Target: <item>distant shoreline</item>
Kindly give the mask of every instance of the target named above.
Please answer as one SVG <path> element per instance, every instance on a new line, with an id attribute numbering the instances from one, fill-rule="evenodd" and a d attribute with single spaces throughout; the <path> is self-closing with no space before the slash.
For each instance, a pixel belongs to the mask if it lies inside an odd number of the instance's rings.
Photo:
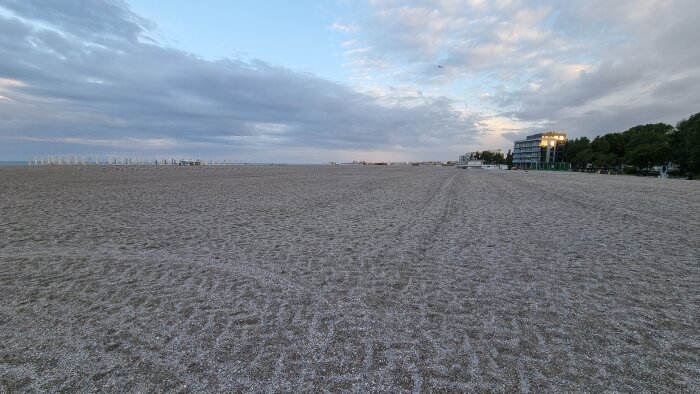
<path id="1" fill-rule="evenodd" d="M 34 165 L 27 161 L 0 161 L 0 166 L 33 166 L 56 167 L 94 166 L 178 166 L 170 164 L 165 165 L 151 164 L 103 164 L 58 164 L 52 165 L 48 164 L 38 165 Z M 221 163 L 200 165 L 203 167 L 208 166 L 212 167 L 221 166 L 298 166 L 321 165 L 328 165 L 324 163 L 252 163 Z"/>

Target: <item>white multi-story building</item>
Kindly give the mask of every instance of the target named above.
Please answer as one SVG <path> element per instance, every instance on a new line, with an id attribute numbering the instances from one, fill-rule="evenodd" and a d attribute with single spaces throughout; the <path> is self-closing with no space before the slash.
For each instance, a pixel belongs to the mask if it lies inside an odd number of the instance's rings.
<path id="1" fill-rule="evenodd" d="M 537 165 L 536 163 L 556 163 L 564 161 L 564 149 L 567 139 L 566 133 L 556 132 L 546 132 L 528 136 L 523 140 L 518 140 L 514 142 L 513 159 L 513 164 L 515 167 L 527 169 Z"/>

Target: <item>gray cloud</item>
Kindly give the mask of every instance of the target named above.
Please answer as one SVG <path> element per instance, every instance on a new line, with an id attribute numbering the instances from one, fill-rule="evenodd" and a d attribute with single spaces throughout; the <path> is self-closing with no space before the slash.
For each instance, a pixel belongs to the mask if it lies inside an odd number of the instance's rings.
<path id="1" fill-rule="evenodd" d="M 700 5 L 689 4 L 689 8 L 674 8 L 659 16 L 659 21 L 625 45 L 615 46 L 601 56 L 606 59 L 593 70 L 581 73 L 577 78 L 556 83 L 547 83 L 546 87 L 534 93 L 523 90 L 509 92 L 522 103 L 521 108 L 513 114 L 520 119 L 550 119 L 552 127 L 572 130 L 574 135 L 593 135 L 611 131 L 621 131 L 638 124 L 661 122 L 673 123 L 700 110 L 700 78 L 700 51 L 695 42 L 700 30 L 691 15 L 700 15 Z"/>
<path id="2" fill-rule="evenodd" d="M 45 23 L 60 31 L 91 40 L 101 42 L 112 40 L 123 40 L 134 42 L 140 39 L 146 38 L 148 31 L 154 27 L 153 23 L 131 12 L 126 3 L 120 0 L 103 1 L 99 0 L 84 0 L 78 1 L 70 0 L 33 1 L 19 0 L 2 0 L 1 6 L 24 18 Z"/>
<path id="3" fill-rule="evenodd" d="M 401 64 L 411 71 L 405 75 L 418 84 L 444 83 L 457 80 L 478 80 L 487 92 L 466 92 L 473 94 L 486 93 L 484 100 L 497 115 L 537 126 L 523 126 L 523 132 L 552 128 L 567 130 L 574 136 L 585 135 L 592 136 L 606 131 L 623 130 L 637 124 L 651 122 L 673 122 L 700 111 L 700 46 L 696 45 L 700 32 L 700 2 L 689 0 L 665 1 L 644 0 L 534 1 L 507 0 L 497 1 L 455 0 L 436 2 L 425 0 L 403 1 L 370 1 L 369 14 L 358 35 L 358 44 L 375 49 L 361 54 L 367 65 L 378 59 L 385 63 Z M 434 64 L 443 64 L 446 71 L 436 72 Z"/>
<path id="4" fill-rule="evenodd" d="M 391 103 L 315 76 L 271 65 L 263 61 L 208 61 L 186 52 L 161 46 L 148 39 L 153 24 L 134 15 L 123 2 L 71 1 L 42 2 L 4 0 L 0 5 L 14 16 L 0 16 L 0 113 L 2 119 L 0 156 L 8 157 L 55 152 L 96 153 L 139 152 L 152 153 L 186 152 L 219 157 L 243 156 L 269 159 L 303 161 L 300 151 L 325 159 L 333 159 L 337 151 L 376 151 L 420 154 L 446 152 L 448 158 L 455 154 L 454 147 L 472 142 L 476 131 L 476 118 L 464 115 L 450 99 L 424 97 L 406 104 Z"/>

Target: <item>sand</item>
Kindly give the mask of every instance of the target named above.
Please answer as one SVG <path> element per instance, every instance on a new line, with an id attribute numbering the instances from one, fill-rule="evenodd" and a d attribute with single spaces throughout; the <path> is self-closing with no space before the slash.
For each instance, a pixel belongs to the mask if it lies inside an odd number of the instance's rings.
<path id="1" fill-rule="evenodd" d="M 47 391 L 270 392 L 274 391 L 537 392 L 601 391 L 634 392 L 698 392 L 700 385 L 700 182 L 572 173 L 495 172 L 437 167 L 288 167 L 4 167 L 0 172 L 0 392 Z"/>

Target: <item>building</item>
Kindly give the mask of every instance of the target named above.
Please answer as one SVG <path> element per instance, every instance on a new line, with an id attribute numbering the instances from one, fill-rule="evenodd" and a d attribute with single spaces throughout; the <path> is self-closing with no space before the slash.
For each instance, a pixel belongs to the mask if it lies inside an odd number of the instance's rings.
<path id="1" fill-rule="evenodd" d="M 528 136 L 523 140 L 518 140 L 514 142 L 513 159 L 513 166 L 519 169 L 559 169 L 567 166 L 558 165 L 554 163 L 564 163 L 565 158 L 564 154 L 564 150 L 567 139 L 566 133 L 556 132 L 546 132 Z"/>
<path id="2" fill-rule="evenodd" d="M 454 166 L 461 169 L 507 169 L 507 165 L 503 164 L 484 164 L 484 160 L 476 159 L 478 152 L 471 152 L 459 156 L 459 160 Z M 500 150 L 496 151 L 490 151 L 488 152 L 496 153 L 500 154 Z"/>
<path id="3" fill-rule="evenodd" d="M 461 159 L 459 163 L 455 165 L 456 168 L 465 169 L 479 169 L 483 168 L 484 164 L 484 160 L 473 160 L 461 161 Z"/>
<path id="4" fill-rule="evenodd" d="M 484 153 L 490 153 L 496 155 L 500 155 L 502 154 L 500 149 L 498 150 L 487 150 L 479 152 L 469 152 L 459 156 L 458 164 L 464 164 L 468 162 L 470 160 L 480 160 L 480 159 Z"/>
<path id="5" fill-rule="evenodd" d="M 455 167 L 461 169 L 474 169 L 495 170 L 508 170 L 508 166 L 505 164 L 484 164 L 484 160 L 470 160 L 464 163 L 455 164 Z"/>

